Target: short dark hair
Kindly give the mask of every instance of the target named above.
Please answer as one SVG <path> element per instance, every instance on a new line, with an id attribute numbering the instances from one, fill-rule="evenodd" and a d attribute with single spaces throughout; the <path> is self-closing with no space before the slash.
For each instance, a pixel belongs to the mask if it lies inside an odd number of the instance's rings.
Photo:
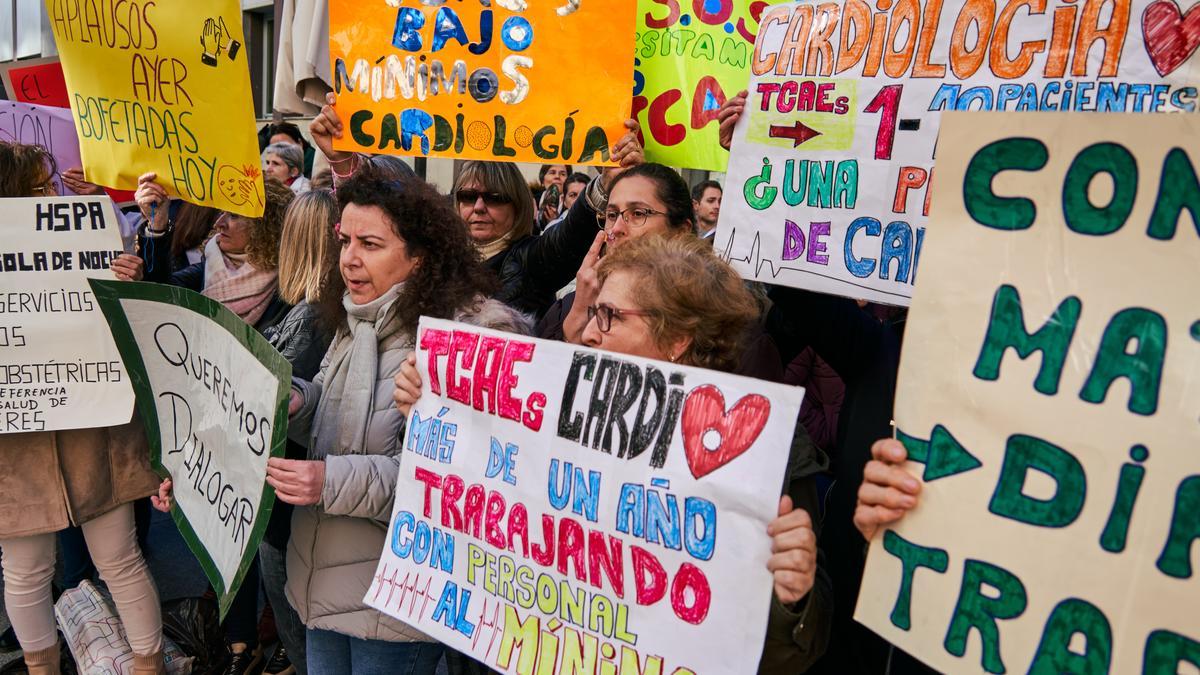
<path id="1" fill-rule="evenodd" d="M 284 134 L 290 137 L 297 143 L 303 145 L 304 139 L 298 126 L 289 122 L 275 122 L 268 126 L 267 140 L 276 135 L 280 134 Z"/>
<path id="2" fill-rule="evenodd" d="M 645 163 L 633 167 L 623 172 L 613 179 L 608 188 L 610 196 L 620 182 L 627 179 L 640 176 L 652 181 L 656 187 L 656 196 L 667 207 L 667 219 L 674 230 L 692 226 L 695 221 L 693 202 L 690 196 L 686 182 L 676 171 L 664 165 L 656 163 Z"/>
<path id="3" fill-rule="evenodd" d="M 590 183 L 591 179 L 587 174 L 576 172 L 571 174 L 570 174 L 564 183 L 564 189 L 568 186 L 575 183 L 580 183 L 586 185 Z"/>
<path id="4" fill-rule="evenodd" d="M 707 189 L 711 188 L 715 188 L 723 193 L 723 188 L 721 184 L 714 180 L 706 180 L 699 183 L 692 188 L 691 194 L 694 201 L 699 202 L 703 197 Z"/>
<path id="5" fill-rule="evenodd" d="M 339 186 L 336 194 L 339 210 L 344 211 L 347 205 L 374 206 L 382 209 L 394 232 L 404 240 L 411 256 L 422 258 L 422 262 L 404 285 L 397 307 L 401 329 L 415 337 L 420 315 L 449 319 L 481 297 L 491 296 L 496 280 L 481 263 L 466 226 L 452 203 L 426 182 L 414 176 L 391 180 L 379 178 L 376 171 L 369 169 L 358 173 Z"/>
<path id="6" fill-rule="evenodd" d="M 543 182 L 546 174 L 552 166 L 564 166 L 569 177 L 573 172 L 571 165 L 563 163 L 564 164 L 543 164 L 539 170 L 538 178 L 539 184 Z"/>

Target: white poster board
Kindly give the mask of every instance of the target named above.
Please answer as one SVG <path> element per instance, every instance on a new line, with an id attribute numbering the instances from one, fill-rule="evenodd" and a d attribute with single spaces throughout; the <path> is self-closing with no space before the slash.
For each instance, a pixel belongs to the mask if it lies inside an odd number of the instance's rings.
<path id="1" fill-rule="evenodd" d="M 150 440 L 153 466 L 173 478 L 173 518 L 219 596 L 223 616 L 257 552 L 274 503 L 274 490 L 266 484 L 267 459 L 284 454 L 291 366 L 258 332 L 220 304 L 191 290 L 150 283 L 94 282 L 93 288 L 110 325 L 137 392 L 138 406 Z"/>
<path id="2" fill-rule="evenodd" d="M 954 114 L 944 117 L 933 217 L 939 236 L 926 250 L 922 284 L 914 299 L 906 331 L 895 410 L 898 433 L 913 460 L 906 468 L 924 480 L 919 506 L 896 527 L 873 538 L 855 619 L 942 672 L 1183 673 L 1200 669 L 1200 546 L 1200 352 L 1200 190 L 1194 169 L 1200 156 L 1200 122 L 1192 115 L 1159 115 L 1135 125 L 1124 115 Z"/>
<path id="3" fill-rule="evenodd" d="M 937 138 L 942 112 L 954 110 L 1131 112 L 1196 112 L 1200 62 L 1194 53 L 1200 41 L 1200 12 L 1190 10 L 1185 19 L 1173 0 L 1138 0 L 1071 2 L 888 2 L 877 7 L 861 0 L 840 0 L 826 3 L 790 2 L 764 10 L 750 67 L 752 72 L 744 114 L 736 125 L 715 249 L 748 279 L 894 305 L 909 305 L 924 247 L 937 232 L 926 232 L 936 153 L 948 150 Z"/>
<path id="4" fill-rule="evenodd" d="M 501 672 L 606 672 L 603 664 L 638 664 L 639 672 L 754 673 L 762 649 L 773 582 L 766 564 L 772 548 L 766 525 L 776 516 L 789 451 L 803 390 L 753 379 L 422 318 L 416 355 L 425 388 L 409 419 L 388 540 L 365 602 Z"/>
<path id="5" fill-rule="evenodd" d="M 22 198 L 0 199 L 0 434 L 112 426 L 130 422 L 135 397 L 112 337 L 86 279 L 114 279 L 109 265 L 123 251 L 119 224 L 108 196 L 92 197 Z"/>

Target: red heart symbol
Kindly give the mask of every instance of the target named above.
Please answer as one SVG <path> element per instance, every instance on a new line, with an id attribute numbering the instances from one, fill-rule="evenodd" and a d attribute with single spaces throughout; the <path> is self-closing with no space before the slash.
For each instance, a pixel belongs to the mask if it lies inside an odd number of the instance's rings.
<path id="1" fill-rule="evenodd" d="M 1157 0 L 1148 5 L 1142 16 L 1142 26 L 1146 50 L 1157 72 L 1162 76 L 1168 75 L 1189 58 L 1200 44 L 1200 4 L 1193 5 L 1184 15 L 1173 0 Z"/>
<path id="2" fill-rule="evenodd" d="M 726 412 L 724 396 L 718 388 L 712 385 L 703 385 L 689 393 L 682 410 L 681 429 L 686 457 L 691 473 L 698 479 L 720 468 L 746 451 L 754 442 L 764 427 L 770 414 L 770 403 L 767 398 L 756 394 L 744 396 Z M 710 450 L 703 441 L 706 435 L 714 431 L 719 435 L 719 442 Z"/>

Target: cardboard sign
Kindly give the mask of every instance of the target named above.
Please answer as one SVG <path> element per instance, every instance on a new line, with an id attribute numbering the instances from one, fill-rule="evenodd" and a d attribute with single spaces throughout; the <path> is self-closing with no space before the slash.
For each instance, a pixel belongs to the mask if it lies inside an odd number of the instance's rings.
<path id="1" fill-rule="evenodd" d="M 752 379 L 421 318 L 417 356 L 425 388 L 408 421 L 389 537 L 366 602 L 501 672 L 615 672 L 701 672 L 753 672 L 761 654 L 773 578 L 765 566 L 772 546 L 765 529 L 775 515 L 803 390 Z"/>
<path id="2" fill-rule="evenodd" d="M 0 199 L 0 434 L 112 426 L 130 422 L 134 393 L 106 324 L 87 283 L 87 278 L 114 279 L 109 265 L 122 251 L 120 227 L 108 197 L 55 197 Z"/>
<path id="3" fill-rule="evenodd" d="M 759 18 L 763 11 L 781 0 L 638 0 L 633 113 L 641 123 L 647 160 L 678 167 L 725 172 L 730 154 L 719 146 L 717 115 L 720 105 L 746 87 Z"/>
<path id="4" fill-rule="evenodd" d="M 9 101 L 0 101 L 0 140 L 41 146 L 48 150 L 54 158 L 57 170 L 53 177 L 57 194 L 69 196 L 75 194 L 61 180 L 61 173 L 69 169 L 82 166 L 79 151 L 79 144 L 70 110 Z"/>
<path id="5" fill-rule="evenodd" d="M 950 114 L 944 118 L 932 216 L 938 233 L 926 249 L 923 277 L 908 320 L 896 402 L 897 434 L 909 451 L 909 471 L 925 480 L 917 509 L 872 542 L 856 618 L 895 644 L 945 673 L 1177 673 L 1200 668 L 1200 588 L 1196 540 L 1200 531 L 1200 319 L 1194 290 L 1200 288 L 1200 188 L 1196 176 L 1200 123 L 1191 115 L 1162 115 L 1145 125 L 1115 114 Z"/>
<path id="6" fill-rule="evenodd" d="M 623 123 L 630 115 L 633 59 L 629 49 L 634 33 L 634 2 L 601 0 L 504 0 L 449 3 L 418 0 L 375 1 L 333 0 L 330 4 L 330 55 L 340 115 L 348 132 L 334 143 L 336 149 L 379 153 L 581 165 L 610 165 L 609 148 L 626 133 Z"/>
<path id="7" fill-rule="evenodd" d="M 239 3 L 234 0 L 212 0 L 201 3 L 130 3 L 126 8 L 97 14 L 78 3 L 46 0 L 47 10 L 66 77 L 87 180 L 110 187 L 135 190 L 138 176 L 153 171 L 170 196 L 250 217 L 261 216 L 264 206 L 264 192 Z"/>
<path id="8" fill-rule="evenodd" d="M 57 57 L 50 57 L 0 64 L 0 79 L 10 99 L 25 103 L 62 108 L 70 108 L 70 102 L 61 65 Z"/>
<path id="9" fill-rule="evenodd" d="M 937 0 L 897 2 L 879 13 L 860 0 L 826 3 L 788 3 L 765 11 L 751 63 L 750 97 L 735 132 L 727 185 L 715 246 L 746 278 L 895 305 L 909 305 L 923 251 L 940 116 L 950 110 L 1134 112 L 1195 112 L 1200 61 L 1192 55 L 1198 38 L 1196 12 L 1183 19 L 1174 0 L 1137 0 L 1031 3 L 1024 0 L 954 3 Z"/>
<path id="10" fill-rule="evenodd" d="M 274 490 L 265 483 L 267 458 L 284 456 L 291 366 L 258 332 L 218 302 L 187 289 L 147 283 L 92 283 L 133 382 L 139 411 L 146 428 L 154 468 L 172 478 L 174 502 L 171 514 L 218 596 L 223 617 L 257 552 L 274 504 Z"/>

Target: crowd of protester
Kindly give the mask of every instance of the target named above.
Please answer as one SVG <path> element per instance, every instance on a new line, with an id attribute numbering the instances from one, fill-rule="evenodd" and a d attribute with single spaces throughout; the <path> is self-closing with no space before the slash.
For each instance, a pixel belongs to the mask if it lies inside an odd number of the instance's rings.
<path id="1" fill-rule="evenodd" d="M 227 647 L 224 673 L 373 673 L 482 672 L 486 668 L 362 602 L 387 535 L 408 410 L 422 391 L 412 348 L 421 315 L 803 386 L 808 390 L 780 483 L 778 516 L 768 527 L 774 584 L 760 673 L 919 673 L 923 668 L 851 620 L 869 538 L 917 504 L 920 484 L 901 468 L 906 457 L 890 426 L 905 311 L 794 289 L 745 282 L 711 250 L 723 189 L 715 180 L 691 186 L 671 167 L 645 162 L 635 121 L 610 150 L 616 165 L 592 177 L 561 164 L 544 166 L 532 186 L 514 163 L 463 161 L 448 195 L 441 194 L 398 159 L 334 151 L 332 140 L 344 132 L 333 95 L 304 135 L 291 123 L 269 125 L 260 134 L 266 190 L 264 215 L 254 219 L 171 200 L 153 173 L 140 178 L 126 252 L 112 264 L 116 277 L 187 287 L 221 303 L 264 336 L 293 366 L 286 456 L 269 460 L 267 480 L 279 498 L 257 556 L 222 626 Z M 55 533 L 74 533 L 84 551 L 111 593 L 135 655 L 136 675 L 164 672 L 159 597 L 144 560 L 136 504 L 170 510 L 173 486 L 151 472 L 143 426 L 136 420 L 119 427 L 0 436 L 0 459 L 7 468 L 0 496 L 0 531 L 6 608 L 30 674 L 59 673 L 59 650 L 52 607 Z M 0 142 L 0 198 L 52 195 L 55 162 L 39 147 Z M 273 616 L 280 645 L 267 655 L 259 641 L 260 587 Z M 746 99 L 731 97 L 720 113 L 724 146 Z M 64 171 L 62 177 L 77 192 L 92 190 L 80 172 Z M 317 152 L 329 168 L 310 177 Z"/>

